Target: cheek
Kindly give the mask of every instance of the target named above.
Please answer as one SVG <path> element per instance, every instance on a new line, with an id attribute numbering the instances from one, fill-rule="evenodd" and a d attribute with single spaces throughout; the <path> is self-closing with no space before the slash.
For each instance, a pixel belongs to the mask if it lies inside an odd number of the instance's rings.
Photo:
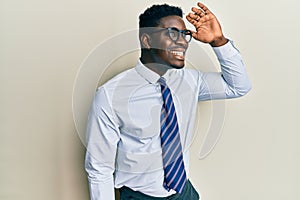
<path id="1" fill-rule="evenodd" d="M 165 36 L 161 36 L 161 37 L 156 39 L 152 41 L 152 48 L 156 49 L 165 50 L 169 48 L 172 44 L 173 43 L 170 39 L 170 38 Z"/>
<path id="2" fill-rule="evenodd" d="M 158 46 L 158 45 L 154 47 L 153 48 L 153 53 L 157 55 L 157 56 L 162 58 L 165 59 L 168 57 L 168 46 L 162 45 Z"/>
<path id="3" fill-rule="evenodd" d="M 154 52 L 155 55 L 161 59 L 167 61 L 169 57 L 168 53 L 165 49 L 159 48 L 160 49 L 155 49 Z"/>

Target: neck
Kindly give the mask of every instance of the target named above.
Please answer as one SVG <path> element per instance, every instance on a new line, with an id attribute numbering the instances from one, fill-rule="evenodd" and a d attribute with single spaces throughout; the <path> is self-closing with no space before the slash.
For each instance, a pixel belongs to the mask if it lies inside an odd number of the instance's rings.
<path id="1" fill-rule="evenodd" d="M 168 69 L 170 69 L 171 68 L 167 65 L 163 64 L 160 64 L 162 63 L 156 60 L 158 59 L 152 58 L 154 57 L 149 55 L 149 54 L 147 55 L 142 55 L 140 59 L 143 64 L 148 68 L 156 73 L 160 76 L 162 76 L 166 73 Z"/>

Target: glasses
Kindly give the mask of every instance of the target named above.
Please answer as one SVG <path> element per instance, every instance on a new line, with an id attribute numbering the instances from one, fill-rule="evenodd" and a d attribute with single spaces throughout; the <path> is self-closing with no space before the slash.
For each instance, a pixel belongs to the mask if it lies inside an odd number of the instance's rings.
<path id="1" fill-rule="evenodd" d="M 168 31 L 168 35 L 173 42 L 175 43 L 179 40 L 180 34 L 188 44 L 191 41 L 192 37 L 192 32 L 189 30 L 180 30 L 174 27 L 171 27 L 167 28 L 163 28 L 160 30 L 152 32 L 154 33 L 166 30 Z"/>

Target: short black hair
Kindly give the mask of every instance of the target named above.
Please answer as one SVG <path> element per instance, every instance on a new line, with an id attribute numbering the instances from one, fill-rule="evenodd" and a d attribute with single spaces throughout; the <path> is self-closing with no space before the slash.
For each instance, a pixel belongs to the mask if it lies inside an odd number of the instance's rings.
<path id="1" fill-rule="evenodd" d="M 145 10 L 144 13 L 140 14 L 139 19 L 139 28 L 150 27 L 156 27 L 159 25 L 161 18 L 169 16 L 174 15 L 178 16 L 183 17 L 183 12 L 181 8 L 180 7 L 172 6 L 171 6 L 167 4 L 163 4 L 161 5 L 153 5 Z"/>

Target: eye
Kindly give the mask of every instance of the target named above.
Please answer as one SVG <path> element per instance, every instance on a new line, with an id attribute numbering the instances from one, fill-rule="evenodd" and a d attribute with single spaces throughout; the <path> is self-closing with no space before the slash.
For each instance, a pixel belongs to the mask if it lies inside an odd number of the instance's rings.
<path id="1" fill-rule="evenodd" d="M 170 31 L 170 33 L 169 33 L 172 38 L 175 38 L 177 34 L 176 33 L 175 31 Z"/>
<path id="2" fill-rule="evenodd" d="M 191 41 L 192 37 L 192 32 L 189 30 L 185 30 L 183 33 L 183 35 L 186 41 L 189 42 Z"/>
<path id="3" fill-rule="evenodd" d="M 173 29 L 169 30 L 169 35 L 172 40 L 177 40 L 177 39 L 179 32 Z"/>

